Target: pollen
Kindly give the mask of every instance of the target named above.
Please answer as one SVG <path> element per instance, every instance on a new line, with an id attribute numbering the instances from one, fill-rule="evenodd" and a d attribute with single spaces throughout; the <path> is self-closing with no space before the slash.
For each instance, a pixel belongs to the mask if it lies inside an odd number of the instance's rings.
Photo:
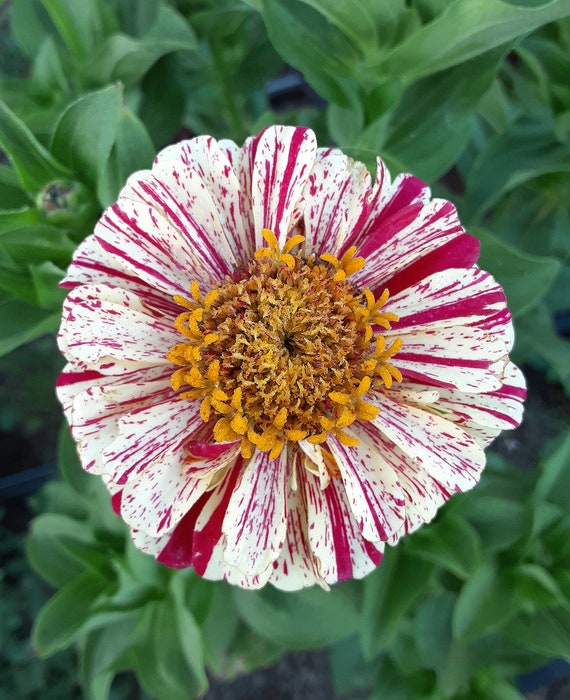
<path id="1" fill-rule="evenodd" d="M 263 229 L 262 234 L 267 246 L 258 250 L 250 263 L 227 277 L 203 295 L 196 281 L 191 283 L 189 299 L 178 295 L 173 299 L 184 309 L 173 324 L 184 338 L 167 352 L 167 359 L 176 366 L 171 379 L 172 388 L 183 399 L 199 401 L 202 421 L 212 422 L 214 438 L 217 442 L 241 441 L 241 454 L 248 459 L 256 449 L 268 452 L 271 459 L 276 459 L 287 444 L 305 440 L 313 444 L 324 443 L 331 433 L 345 446 L 355 446 L 359 441 L 345 431 L 356 421 L 370 421 L 376 417 L 379 409 L 365 399 L 369 392 L 389 387 L 403 377 L 392 360 L 403 344 L 398 337 L 388 346 L 381 330 L 389 330 L 399 317 L 382 309 L 390 295 L 386 289 L 377 299 L 369 289 L 359 289 L 349 278 L 365 265 L 365 260 L 355 256 L 356 248 L 349 248 L 340 259 L 328 254 L 318 257 L 293 251 L 303 243 L 304 236 L 294 234 L 281 249 L 273 232 Z"/>

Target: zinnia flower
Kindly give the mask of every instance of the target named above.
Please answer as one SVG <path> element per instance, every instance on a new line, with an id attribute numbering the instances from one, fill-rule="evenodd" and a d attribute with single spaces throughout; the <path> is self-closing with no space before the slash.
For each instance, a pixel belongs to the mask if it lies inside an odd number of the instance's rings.
<path id="1" fill-rule="evenodd" d="M 151 170 L 135 173 L 76 253 L 63 285 L 69 289 L 58 342 L 68 361 L 57 386 L 85 470 L 103 477 L 116 510 L 130 527 L 134 544 L 170 567 L 192 567 L 202 576 L 256 589 L 268 582 L 287 590 L 364 576 L 380 563 L 384 547 L 429 521 L 452 494 L 475 486 L 485 462 L 483 449 L 502 431 L 520 423 L 525 392 L 522 374 L 508 359 L 514 334 L 502 287 L 476 265 L 479 243 L 464 231 L 450 202 L 431 198 L 427 185 L 409 174 L 392 181 L 380 158 L 374 184 L 366 168 L 335 149 L 317 148 L 313 132 L 305 128 L 271 127 L 239 146 L 203 136 L 168 147 L 157 156 Z"/>

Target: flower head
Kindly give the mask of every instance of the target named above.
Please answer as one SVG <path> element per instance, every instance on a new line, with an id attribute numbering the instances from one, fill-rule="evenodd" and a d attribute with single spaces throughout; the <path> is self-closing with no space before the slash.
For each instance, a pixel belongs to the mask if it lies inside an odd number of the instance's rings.
<path id="1" fill-rule="evenodd" d="M 312 132 L 304 128 L 272 127 L 242 145 L 202 136 L 167 148 L 156 157 L 152 170 L 135 173 L 77 252 L 63 284 L 69 290 L 58 341 L 68 361 L 57 386 L 85 470 L 101 475 L 112 495 L 114 507 L 130 527 L 134 544 L 170 567 L 193 567 L 200 575 L 254 589 L 268 582 L 288 590 L 365 575 L 380 563 L 384 547 L 433 518 L 438 508 L 454 493 L 474 487 L 484 466 L 484 449 L 501 431 L 519 425 L 525 393 L 523 375 L 507 358 L 513 342 L 512 322 L 501 287 L 476 265 L 478 242 L 464 231 L 450 202 L 431 198 L 427 185 L 407 174 L 392 180 L 380 158 L 374 184 L 364 166 L 335 149 L 318 149 Z"/>

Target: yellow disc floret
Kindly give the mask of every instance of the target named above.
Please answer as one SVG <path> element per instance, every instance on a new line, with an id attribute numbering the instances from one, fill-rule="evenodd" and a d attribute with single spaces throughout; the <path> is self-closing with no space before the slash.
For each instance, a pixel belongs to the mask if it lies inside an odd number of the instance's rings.
<path id="1" fill-rule="evenodd" d="M 332 432 L 344 446 L 356 445 L 359 441 L 344 431 L 355 421 L 373 420 L 379 410 L 364 399 L 368 392 L 402 380 L 401 374 L 390 361 L 403 344 L 397 338 L 388 348 L 377 327 L 389 329 L 398 316 L 380 310 L 389 298 L 387 289 L 377 300 L 369 289 L 359 289 L 347 279 L 365 264 L 364 258 L 354 257 L 356 249 L 351 247 L 342 257 L 293 254 L 292 250 L 305 240 L 301 235 L 291 236 L 281 250 L 273 233 L 266 229 L 261 233 L 269 246 L 256 251 L 254 261 L 219 283 L 203 297 L 196 282 L 191 282 L 190 299 L 176 295 L 174 300 L 185 309 L 176 319 L 175 326 L 185 339 L 167 351 L 167 359 L 178 366 L 171 378 L 172 388 L 184 399 L 201 400 L 200 415 L 204 421 L 215 420 L 213 431 L 216 442 L 241 441 L 242 456 L 251 457 L 254 448 L 269 452 L 270 459 L 277 458 L 286 443 L 305 439 L 314 444 L 323 443 Z"/>

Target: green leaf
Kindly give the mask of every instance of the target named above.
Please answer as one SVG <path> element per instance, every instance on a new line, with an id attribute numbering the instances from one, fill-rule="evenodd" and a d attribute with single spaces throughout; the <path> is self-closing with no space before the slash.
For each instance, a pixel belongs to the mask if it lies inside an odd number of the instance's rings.
<path id="1" fill-rule="evenodd" d="M 28 265 L 30 270 L 39 306 L 46 309 L 60 310 L 68 290 L 60 289 L 58 285 L 65 275 L 65 271 L 58 267 L 52 261 L 45 261 L 38 265 Z"/>
<path id="2" fill-rule="evenodd" d="M 143 123 L 129 109 L 123 108 L 117 128 L 116 140 L 114 144 L 98 186 L 98 198 L 103 206 L 108 206 L 116 201 L 119 191 L 124 185 L 128 177 L 134 172 L 151 167 L 155 152 L 154 146 Z"/>
<path id="3" fill-rule="evenodd" d="M 51 23 L 45 9 L 39 0 L 13 0 L 10 10 L 11 28 L 13 34 L 20 48 L 28 57 L 33 58 L 37 55 L 38 49 L 45 37 L 51 27 Z"/>
<path id="4" fill-rule="evenodd" d="M 537 305 L 546 294 L 560 269 L 560 265 L 558 261 L 552 258 L 535 256 L 521 251 L 501 241 L 488 231 L 477 227 L 471 227 L 469 231 L 481 241 L 481 251 L 478 263 L 482 268 L 491 273 L 504 288 L 509 308 L 514 317 L 518 317 Z"/>
<path id="5" fill-rule="evenodd" d="M 180 575 L 171 578 L 170 592 L 174 605 L 174 610 L 176 622 L 176 630 L 178 637 L 179 647 L 198 693 L 204 692 L 208 686 L 208 682 L 204 666 L 204 656 L 203 641 L 201 631 L 194 617 L 186 604 L 185 587 L 188 581 L 188 577 Z"/>
<path id="6" fill-rule="evenodd" d="M 521 693 L 511 684 L 503 680 L 493 678 L 490 686 L 485 688 L 486 700 L 512 700 L 526 700 L 526 696 Z"/>
<path id="7" fill-rule="evenodd" d="M 124 652 L 131 647 L 133 635 L 139 619 L 139 610 L 119 612 L 105 625 L 89 632 L 80 653 L 82 683 L 88 690 L 92 697 L 97 697 L 97 686 L 101 683 L 100 679 L 116 669 Z M 115 674 L 111 673 L 111 677 Z"/>
<path id="8" fill-rule="evenodd" d="M 136 671 L 145 690 L 150 694 L 160 700 L 186 700 L 190 697 L 195 697 L 205 691 L 207 684 L 203 671 L 199 678 L 196 674 L 194 664 L 189 664 L 188 657 L 189 653 L 194 657 L 201 654 L 200 636 L 192 617 L 187 610 L 183 620 L 178 619 L 179 609 L 172 600 L 168 599 L 151 601 L 143 608 L 140 620 L 135 634 L 133 651 Z M 187 636 L 181 636 L 180 623 L 189 624 L 191 628 Z"/>
<path id="9" fill-rule="evenodd" d="M 96 0 L 83 0 L 79 3 L 75 0 L 41 0 L 44 6 L 52 19 L 69 51 L 76 60 L 81 60 L 91 55 L 94 48 L 100 40 L 102 25 L 98 4 Z"/>
<path id="10" fill-rule="evenodd" d="M 521 315 L 516 324 L 517 343 L 515 360 L 520 357 L 518 363 L 532 355 L 536 355 L 544 359 L 551 367 L 565 387 L 566 392 L 570 394 L 570 341 L 559 336 L 554 330 L 548 308 L 543 304 L 539 304 L 528 313 Z"/>
<path id="11" fill-rule="evenodd" d="M 446 515 L 428 528 L 424 528 L 415 533 L 411 543 L 415 555 L 432 562 L 455 574 L 462 579 L 468 578 L 481 564 L 481 542 L 478 534 L 471 525 L 462 518 Z"/>
<path id="12" fill-rule="evenodd" d="M 52 144 L 52 152 L 84 181 L 94 187 L 105 165 L 115 141 L 121 112 L 123 93 L 121 85 L 114 85 L 82 97 L 68 107 L 61 117 L 54 132 Z"/>
<path id="13" fill-rule="evenodd" d="M 488 561 L 464 584 L 459 595 L 453 614 L 452 626 L 454 638 L 472 640 L 495 628 L 514 616 L 524 607 L 522 601 L 513 595 L 512 580 L 506 572 L 499 572 L 492 561 Z"/>
<path id="14" fill-rule="evenodd" d="M 362 648 L 366 658 L 372 658 L 387 647 L 396 633 L 404 615 L 408 612 L 414 602 L 430 585 L 429 580 L 433 567 L 432 563 L 419 560 L 400 545 L 396 548 L 387 548 L 381 565 L 363 581 L 363 607 L 361 627 L 361 638 Z"/>
<path id="15" fill-rule="evenodd" d="M 56 43 L 52 37 L 50 36 L 44 38 L 40 45 L 34 60 L 32 67 L 31 79 L 35 89 L 46 95 L 61 93 L 67 94 L 69 91 L 68 79 L 61 61 Z"/>
<path id="16" fill-rule="evenodd" d="M 519 645 L 550 658 L 560 658 L 570 662 L 570 613 L 562 610 L 543 610 L 531 616 L 527 615 L 521 616 L 511 622 L 504 630 L 505 635 Z"/>
<path id="17" fill-rule="evenodd" d="M 1 233 L 1 227 L 4 220 L 0 212 L 0 243 L 14 261 L 20 264 L 37 264 L 49 260 L 63 267 L 67 267 L 71 259 L 75 246 L 65 233 L 56 227 L 40 223 L 33 225 L 22 225 L 25 217 L 32 224 L 36 218 L 33 211 L 15 220 L 13 218 L 14 229 Z"/>
<path id="18" fill-rule="evenodd" d="M 239 624 L 239 618 L 231 597 L 228 593 L 227 583 L 220 583 L 214 584 L 209 581 L 211 592 L 211 603 L 206 618 L 199 623 L 204 638 L 205 656 L 208 667 L 217 675 L 224 675 L 229 661 L 229 650 L 236 637 Z"/>
<path id="19" fill-rule="evenodd" d="M 462 208 L 462 216 L 467 221 L 475 220 L 496 203 L 504 193 L 525 182 L 541 175 L 555 172 L 570 173 L 570 145 L 560 143 L 555 137 L 552 124 L 547 119 L 535 120 L 526 119 L 509 126 L 507 131 L 490 139 L 481 151 L 468 175 L 466 184 L 467 190 L 464 204 Z"/>
<path id="20" fill-rule="evenodd" d="M 450 67 L 461 64 L 530 32 L 548 23 L 567 16 L 569 12 L 567 0 L 552 0 L 537 8 L 516 7 L 499 0 L 454 0 L 439 17 L 411 34 L 391 51 L 377 69 L 397 74 L 407 83 Z"/>
<path id="21" fill-rule="evenodd" d="M 4 212 L 11 211 L 28 207 L 30 203 L 30 198 L 22 189 L 17 174 L 11 166 L 0 164 L 0 200 L 2 203 L 2 208 Z"/>
<path id="22" fill-rule="evenodd" d="M 351 107 L 342 107 L 333 103 L 327 108 L 327 125 L 332 139 L 339 147 L 350 146 L 357 142 L 364 126 L 364 114 L 361 100 L 355 94 Z"/>
<path id="23" fill-rule="evenodd" d="M 30 533 L 26 542 L 26 555 L 34 570 L 44 579 L 56 588 L 60 588 L 85 571 L 85 566 L 65 545 L 65 541 L 72 538 L 86 542 L 91 541 L 91 534 L 85 525 L 62 514 L 54 513 L 45 513 L 36 517 L 32 522 Z"/>
<path id="24" fill-rule="evenodd" d="M 58 440 L 57 457 L 58 468 L 65 482 L 79 495 L 83 497 L 89 497 L 89 493 L 95 477 L 84 471 L 80 464 L 75 443 L 72 438 L 70 429 L 65 421 L 61 427 Z"/>
<path id="25" fill-rule="evenodd" d="M 0 301 L 0 326 L 2 330 L 2 335 L 0 339 L 0 356 L 8 353 L 21 345 L 45 334 L 56 330 L 61 318 L 60 313 L 53 313 L 37 307 L 24 301 L 15 299 Z"/>
<path id="26" fill-rule="evenodd" d="M 285 61 L 302 72 L 307 80 L 321 96 L 330 101 L 345 106 L 349 106 L 346 95 L 354 90 L 354 83 L 350 78 L 356 64 L 358 53 L 348 40 L 345 34 L 327 20 L 325 16 L 298 0 L 262 0 L 262 14 L 271 43 Z"/>
<path id="27" fill-rule="evenodd" d="M 24 190 L 29 194 L 34 197 L 51 181 L 69 176 L 69 171 L 62 165 L 45 149 L 28 128 L 8 107 L 3 100 L 0 100 L 0 144 L 11 160 Z"/>
<path id="28" fill-rule="evenodd" d="M 89 618 L 95 599 L 104 591 L 107 585 L 106 579 L 91 572 L 85 572 L 70 581 L 54 595 L 42 609 L 36 619 L 32 634 L 32 644 L 39 655 L 48 656 L 74 642 L 82 628 Z"/>
<path id="29" fill-rule="evenodd" d="M 161 0 L 145 0 L 145 2 L 140 2 L 140 0 L 119 0 L 118 5 L 118 10 L 120 14 L 120 24 L 125 30 L 129 34 L 136 37 L 141 36 L 147 32 L 155 24 L 159 9 L 162 5 Z"/>
<path id="30" fill-rule="evenodd" d="M 520 564 L 513 569 L 512 573 L 515 584 L 516 593 L 522 598 L 530 601 L 538 607 L 552 607 L 559 606 L 568 608 L 570 604 L 566 599 L 552 575 L 544 568 L 536 564 L 526 563 L 528 564 Z"/>
<path id="31" fill-rule="evenodd" d="M 384 18 L 385 12 L 379 12 L 375 5 L 380 5 L 381 9 L 385 11 L 387 3 L 363 3 L 358 0 L 303 0 L 304 3 L 312 7 L 330 23 L 346 35 L 354 45 L 358 46 L 365 53 L 375 49 L 379 41 L 379 31 L 380 23 Z M 396 7 L 399 3 L 395 0 L 391 3 Z"/>
<path id="32" fill-rule="evenodd" d="M 471 137 L 473 116 L 480 100 L 491 84 L 504 51 L 499 49 L 433 76 L 424 78 L 407 88 L 391 116 L 383 137 L 384 142 L 382 154 L 394 159 L 419 177 L 429 181 L 435 180 L 451 167 L 465 147 Z"/>
<path id="33" fill-rule="evenodd" d="M 354 589 L 351 584 L 339 584 L 329 593 L 316 588 L 299 591 L 294 594 L 281 592 L 268 587 L 258 592 L 236 589 L 232 590 L 233 600 L 242 619 L 259 635 L 275 643 L 291 649 L 301 649 L 314 648 L 335 642 L 356 633 L 359 621 L 358 611 L 353 596 Z M 329 614 L 334 609 L 334 615 Z"/>
<path id="34" fill-rule="evenodd" d="M 28 226 L 32 226 L 40 222 L 40 217 L 37 209 L 28 207 L 21 207 L 23 208 L 12 210 L 0 210 L 0 236 L 7 232 L 10 232 Z M 6 245 L 4 239 L 2 244 Z"/>
<path id="35" fill-rule="evenodd" d="M 463 508 L 463 514 L 475 527 L 481 538 L 481 544 L 484 551 L 489 552 L 503 551 L 512 547 L 516 541 L 523 538 L 530 528 L 531 520 L 531 513 L 525 504 L 496 496 L 481 495 L 477 498 L 470 499 L 469 503 Z"/>
<path id="36" fill-rule="evenodd" d="M 195 50 L 196 40 L 193 30 L 186 20 L 172 8 L 161 4 L 156 21 L 146 34 L 138 39 L 121 34 L 112 35 L 101 47 L 87 69 L 86 78 L 96 83 L 120 80 L 128 84 L 138 81 L 160 57 L 172 52 Z"/>
<path id="37" fill-rule="evenodd" d="M 418 651 L 425 667 L 433 669 L 439 674 L 443 673 L 449 661 L 449 655 L 452 643 L 451 627 L 453 610 L 457 597 L 447 591 L 427 597 L 418 607 L 414 619 L 414 635 Z"/>
<path id="38" fill-rule="evenodd" d="M 373 684 L 377 671 L 377 660 L 370 662 L 365 662 L 360 648 L 359 639 L 357 635 L 337 643 L 330 650 L 330 660 L 331 678 L 334 690 L 339 696 L 347 694 L 351 691 L 367 691 Z"/>
<path id="39" fill-rule="evenodd" d="M 570 431 L 563 437 L 552 454 L 541 464 L 541 473 L 536 485 L 533 497 L 534 503 L 544 500 L 548 500 L 553 503 L 567 508 L 570 498 L 570 479 L 568 478 L 570 469 Z"/>

